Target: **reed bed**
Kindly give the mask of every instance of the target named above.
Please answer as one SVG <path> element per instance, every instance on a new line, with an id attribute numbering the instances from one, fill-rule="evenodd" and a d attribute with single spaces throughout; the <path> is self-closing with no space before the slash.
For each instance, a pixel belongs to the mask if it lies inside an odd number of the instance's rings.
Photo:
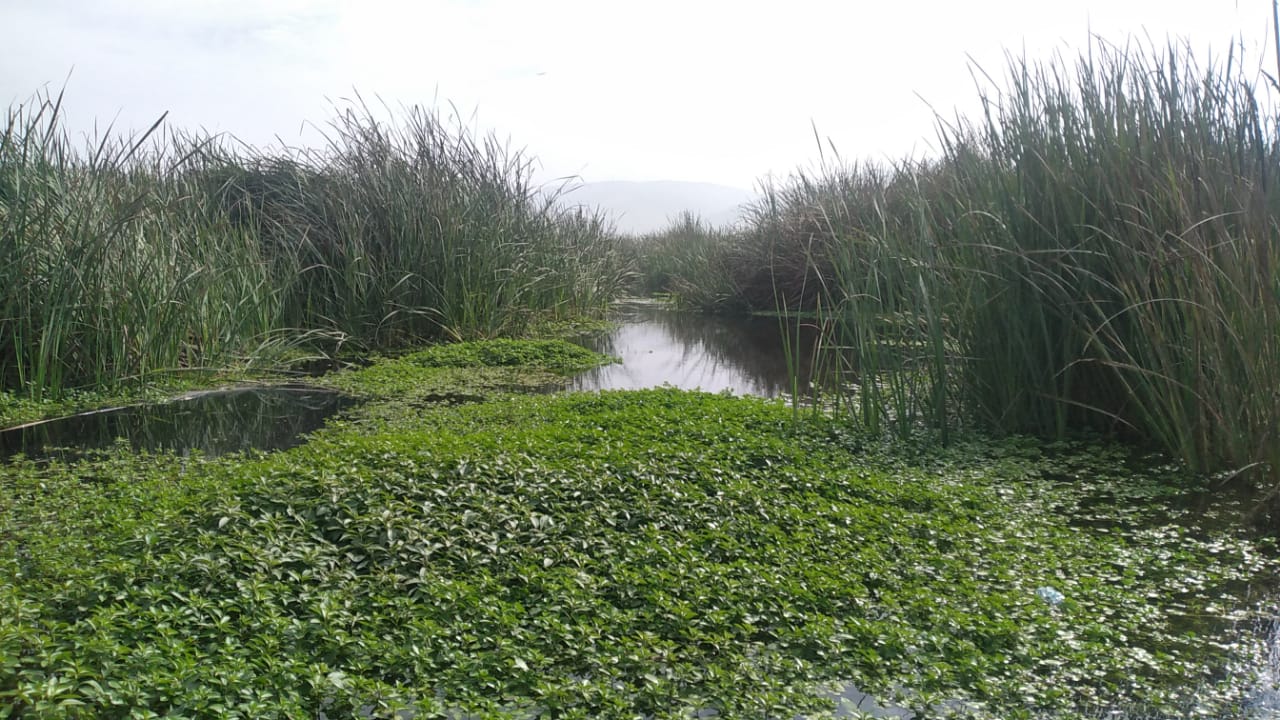
<path id="1" fill-rule="evenodd" d="M 277 323 L 280 313 L 273 267 L 263 260 L 256 238 L 206 213 L 188 183 L 172 169 L 196 148 L 180 137 L 163 135 L 157 126 L 137 138 L 110 134 L 78 146 L 62 129 L 60 98 L 42 98 L 32 104 L 10 108 L 0 146 L 0 387 L 39 397 L 71 387 L 103 385 L 165 369 L 190 368 L 212 361 L 223 361 L 247 347 L 247 339 L 262 342 Z"/>
<path id="2" fill-rule="evenodd" d="M 1095 42 L 1078 59 L 1037 62 L 1011 57 L 1004 82 L 981 83 L 982 117 L 939 121 L 940 157 L 888 165 L 851 165 L 826 157 L 820 167 L 767 187 L 748 228 L 733 239 L 769 252 L 775 303 L 818 312 L 833 356 L 854 357 L 842 372 L 857 379 L 848 405 L 861 422 L 905 434 L 974 422 L 990 430 L 1060 437 L 1084 430 L 1109 432 L 1159 446 L 1196 471 L 1254 475 L 1280 489 L 1280 137 L 1274 100 L 1234 53 L 1200 65 L 1186 46 Z"/>
<path id="3" fill-rule="evenodd" d="M 750 309 L 751 296 L 744 289 L 745 271 L 754 265 L 745 253 L 751 249 L 733 229 L 713 227 L 694 213 L 686 212 L 675 218 L 662 231 L 631 239 L 629 247 L 635 261 L 637 271 L 633 280 L 633 289 L 643 295 L 667 295 L 677 307 L 704 312 L 734 312 Z"/>
<path id="4" fill-rule="evenodd" d="M 1234 56 L 1201 68 L 1186 47 L 1116 47 L 1099 44 L 1074 64 L 1014 62 L 1004 92 L 982 97 L 989 111 L 984 123 L 943 132 L 947 159 L 928 185 L 941 187 L 920 199 L 943 256 L 942 277 L 961 277 L 945 289 L 962 291 L 947 300 L 958 311 L 954 343 L 964 358 L 961 383 L 973 412 L 995 427 L 1060 435 L 1082 425 L 1112 429 L 1157 443 L 1197 471 L 1260 472 L 1280 480 L 1280 218 L 1280 132 L 1273 105 L 1250 83 Z"/>
<path id="5" fill-rule="evenodd" d="M 807 203 L 789 202 L 790 198 L 779 199 L 777 186 L 765 186 L 765 201 L 746 208 L 748 217 L 741 227 L 715 227 L 693 213 L 682 213 L 663 230 L 630 240 L 630 247 L 637 269 L 633 289 L 644 295 L 666 295 L 676 307 L 703 312 L 776 312 L 780 307 L 791 308 L 811 307 L 819 294 L 819 284 L 807 284 L 823 277 L 826 232 L 817 225 Z M 796 186 L 784 189 L 797 195 L 807 190 L 801 176 Z M 794 242 L 803 233 L 807 241 Z"/>
<path id="6" fill-rule="evenodd" d="M 60 97 L 39 97 L 10 109 L 0 144 L 0 389 L 40 397 L 79 387 L 100 387 L 165 371 L 222 366 L 264 356 L 270 348 L 305 342 L 329 352 L 344 344 L 370 352 L 430 341 L 519 333 L 531 319 L 598 313 L 628 280 L 628 266 L 610 227 L 594 211 L 563 207 L 557 190 L 534 186 L 530 158 L 491 138 L 448 126 L 432 111 L 415 108 L 381 115 L 359 102 L 341 111 L 327 127 L 327 144 L 321 148 L 262 151 L 227 140 L 164 131 L 161 122 L 142 135 L 127 137 L 108 131 L 81 144 L 64 129 Z"/>

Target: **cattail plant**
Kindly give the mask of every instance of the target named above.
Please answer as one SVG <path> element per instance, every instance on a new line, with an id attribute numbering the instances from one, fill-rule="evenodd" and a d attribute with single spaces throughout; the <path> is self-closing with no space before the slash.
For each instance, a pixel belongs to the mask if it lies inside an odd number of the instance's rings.
<path id="1" fill-rule="evenodd" d="M 519 333 L 534 317 L 599 313 L 628 281 L 628 263 L 610 227 L 591 210 L 564 210 L 556 192 L 532 184 L 531 159 L 494 139 L 447 127 L 434 111 L 412 108 L 384 119 L 360 102 L 346 109 L 329 125 L 325 147 L 262 151 L 227 140 L 164 131 L 160 122 L 139 136 L 123 137 L 109 130 L 81 147 L 68 136 L 62 120 L 61 98 L 39 97 L 10 109 L 0 144 L 0 387 L 39 396 L 73 387 L 100 386 L 182 369 L 219 367 L 257 357 L 282 344 L 325 340 L 375 351 L 437 340 Z"/>

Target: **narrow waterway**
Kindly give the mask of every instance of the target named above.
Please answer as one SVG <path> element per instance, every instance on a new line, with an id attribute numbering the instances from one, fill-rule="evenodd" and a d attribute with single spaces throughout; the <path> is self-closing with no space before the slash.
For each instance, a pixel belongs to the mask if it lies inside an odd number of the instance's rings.
<path id="1" fill-rule="evenodd" d="M 614 315 L 617 326 L 609 332 L 578 341 L 598 352 L 618 358 L 622 362 L 602 367 L 577 376 L 569 387 L 574 390 L 641 389 L 668 385 L 682 389 L 771 397 L 804 393 L 814 374 L 816 329 L 806 322 L 767 317 L 731 317 L 675 312 L 656 303 L 640 301 L 619 304 Z"/>

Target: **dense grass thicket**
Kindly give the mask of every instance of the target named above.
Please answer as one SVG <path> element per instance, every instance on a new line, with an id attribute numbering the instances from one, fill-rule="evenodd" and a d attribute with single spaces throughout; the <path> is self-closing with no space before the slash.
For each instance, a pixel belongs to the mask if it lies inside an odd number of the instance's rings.
<path id="1" fill-rule="evenodd" d="M 689 295 L 693 304 L 772 310 L 779 307 L 817 311 L 830 348 L 852 360 L 843 379 L 856 381 L 854 412 L 863 423 L 911 432 L 922 423 L 944 429 L 962 417 L 996 430 L 1058 436 L 1081 428 L 1104 429 L 1156 443 L 1200 471 L 1245 471 L 1280 483 L 1280 137 L 1274 105 L 1235 55 L 1198 66 L 1186 47 L 1115 47 L 1098 42 L 1076 61 L 1011 61 L 1004 89 L 982 89 L 983 117 L 940 122 L 940 156 L 884 166 L 826 160 L 817 170 L 797 173 L 788 183 L 768 185 L 746 229 L 721 236 L 706 230 L 701 254 L 766 259 L 774 292 L 756 292 L 760 265 L 743 265 L 703 277 L 699 269 L 664 282 L 663 291 L 713 287 L 736 290 L 731 297 Z M 654 262 L 666 262 L 666 244 L 657 242 Z"/>
<path id="2" fill-rule="evenodd" d="M 448 127 L 433 111 L 412 108 L 387 121 L 360 104 L 341 111 L 327 128 L 328 145 L 314 150 L 256 150 L 213 138 L 163 132 L 160 124 L 136 138 L 108 132 L 80 143 L 66 134 L 59 98 L 38 97 L 9 109 L 0 138 L 0 389 L 38 397 L 75 387 L 102 386 L 163 371 L 227 365 L 283 344 L 307 342 L 318 348 L 387 349 L 435 340 L 517 333 L 531 320 L 599 312 L 622 286 L 627 271 L 610 230 L 595 214 L 563 207 L 556 195 L 531 184 L 530 159 L 490 138 Z"/>
<path id="3" fill-rule="evenodd" d="M 694 214 L 686 212 L 677 218 L 664 231 L 631 239 L 628 248 L 635 259 L 637 271 L 633 281 L 633 288 L 637 293 L 648 296 L 665 294 L 678 308 L 701 311 L 724 312 L 747 311 L 753 309 L 743 286 L 751 280 L 744 273 L 745 268 L 757 267 L 768 279 L 768 256 L 754 256 L 756 247 L 742 241 L 741 235 L 731 229 L 713 227 Z M 767 297 L 772 298 L 772 291 L 766 287 Z"/>
<path id="4" fill-rule="evenodd" d="M 977 442 L 922 453 L 909 445 L 885 445 L 834 417 L 795 418 L 784 406 L 762 400 L 666 390 L 516 397 L 493 388 L 536 385 L 538 373 L 570 372 L 590 359 L 564 344 L 471 343 L 464 352 L 488 367 L 459 368 L 453 355 L 391 358 L 322 380 L 370 400 L 302 446 L 266 457 L 136 455 L 125 448 L 81 460 L 0 463 L 0 707 L 20 717 L 398 717 L 409 708 L 419 717 L 684 718 L 709 709 L 724 718 L 813 717 L 833 704 L 824 686 L 850 684 L 930 717 L 1002 718 L 1099 717 L 1116 707 L 1133 715 L 1241 717 L 1260 650 L 1241 587 L 1276 569 L 1263 544 L 1207 528 L 1191 532 L 1174 522 L 1179 498 L 1159 473 L 1130 470 L 1116 447 Z M 1040 597 L 1045 586 L 1066 596 L 1058 605 Z"/>

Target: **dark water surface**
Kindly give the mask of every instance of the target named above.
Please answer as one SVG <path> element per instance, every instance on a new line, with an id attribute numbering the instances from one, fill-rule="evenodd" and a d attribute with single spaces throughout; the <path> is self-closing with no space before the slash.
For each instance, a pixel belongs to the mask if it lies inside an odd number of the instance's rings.
<path id="1" fill-rule="evenodd" d="M 629 302 L 618 305 L 613 319 L 619 324 L 612 332 L 578 341 L 593 350 L 619 358 L 623 362 L 599 368 L 576 377 L 569 386 L 572 390 L 639 389 L 668 385 L 683 389 L 774 397 L 794 392 L 787 348 L 792 347 L 802 394 L 811 378 L 817 329 L 800 321 L 763 317 L 728 317 L 676 312 L 651 302 Z"/>
<path id="2" fill-rule="evenodd" d="M 278 450 L 301 444 L 305 434 L 320 428 L 328 417 L 358 402 L 353 398 L 325 389 L 288 386 L 243 388 L 195 393 L 167 402 L 108 409 L 51 420 L 0 431 L 0 459 L 20 453 L 32 458 L 71 457 L 89 450 L 107 448 L 121 438 L 136 450 L 169 450 L 182 453 L 197 450 L 211 456 L 249 450 Z"/>

